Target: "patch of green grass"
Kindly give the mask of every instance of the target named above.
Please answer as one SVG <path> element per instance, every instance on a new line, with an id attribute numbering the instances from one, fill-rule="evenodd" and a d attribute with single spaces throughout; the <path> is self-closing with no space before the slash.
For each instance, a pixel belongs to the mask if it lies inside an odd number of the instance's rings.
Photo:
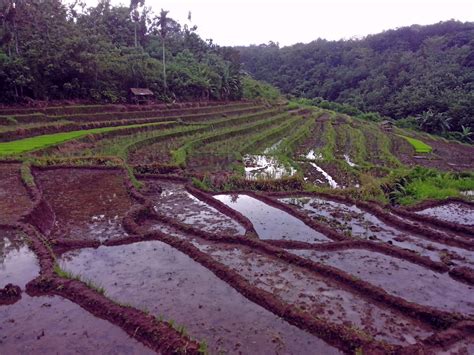
<path id="1" fill-rule="evenodd" d="M 111 127 L 107 127 L 85 130 L 66 132 L 31 137 L 9 142 L 4 142 L 0 143 L 0 156 L 16 155 L 48 147 L 72 140 L 77 139 L 90 134 L 98 134 L 117 130 L 158 125 L 168 124 L 170 122 L 161 122 L 157 123 L 140 124 L 125 126 Z"/>
<path id="2" fill-rule="evenodd" d="M 427 199 L 434 199 L 441 200 L 450 197 L 461 197 L 461 191 L 474 190 L 474 173 L 460 173 L 440 172 L 436 170 L 421 167 L 417 167 L 406 172 L 398 173 L 399 177 L 394 181 L 390 195 L 392 202 L 404 205 L 408 205 L 417 203 Z"/>
<path id="3" fill-rule="evenodd" d="M 428 153 L 432 152 L 432 147 L 425 143 L 417 139 L 409 137 L 402 135 L 398 135 L 401 137 L 405 139 L 412 145 L 415 150 L 416 153 Z"/>

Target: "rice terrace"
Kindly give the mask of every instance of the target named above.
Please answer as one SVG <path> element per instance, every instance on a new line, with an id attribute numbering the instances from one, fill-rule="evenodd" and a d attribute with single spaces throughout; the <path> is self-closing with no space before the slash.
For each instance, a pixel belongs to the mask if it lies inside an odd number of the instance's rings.
<path id="1" fill-rule="evenodd" d="M 407 27 L 358 40 L 319 41 L 280 48 L 277 44 L 243 47 L 220 47 L 199 37 L 191 25 L 182 27 L 163 10 L 153 21 L 141 2 L 118 8 L 105 1 L 81 13 L 57 0 L 46 0 L 35 5 L 11 0 L 0 9 L 0 187 L 0 354 L 474 354 L 474 150 L 468 74 L 454 90 L 447 83 L 472 70 L 473 24 L 453 21 L 430 26 Z M 344 59 L 354 54 L 368 63 L 378 57 L 378 66 L 368 64 L 366 69 L 386 71 L 385 89 L 355 92 L 378 75 L 367 71 L 368 80 L 351 86 L 355 79 L 323 79 L 323 72 L 344 71 Z M 439 87 L 435 98 L 411 91 L 413 82 L 429 91 L 409 65 L 426 59 L 423 80 L 430 76 L 429 58 L 438 58 L 435 67 L 455 71 L 453 75 L 434 73 Z M 409 81 L 388 75 L 401 72 L 385 68 L 385 50 L 399 51 L 407 43 L 403 66 L 413 78 Z M 456 46 L 456 55 L 466 56 L 460 71 L 440 59 L 449 46 Z M 304 51 L 324 54 L 327 60 L 312 60 Z M 306 59 L 321 74 L 304 69 Z M 399 93 L 413 93 L 406 102 L 398 98 Z M 55 44 L 53 53 L 37 43 Z M 115 31 L 116 20 L 129 27 Z M 17 27 L 17 23 L 32 25 L 29 31 Z M 298 66 L 283 64 L 291 56 Z M 395 82 L 408 86 L 392 88 Z"/>

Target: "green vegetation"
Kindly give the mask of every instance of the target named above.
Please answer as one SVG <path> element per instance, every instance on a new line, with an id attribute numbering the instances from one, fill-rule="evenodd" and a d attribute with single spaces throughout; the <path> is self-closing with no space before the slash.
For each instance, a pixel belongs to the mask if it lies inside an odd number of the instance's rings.
<path id="1" fill-rule="evenodd" d="M 430 169 L 419 167 L 410 170 L 394 182 L 390 196 L 393 203 L 398 203 L 404 205 L 410 205 L 428 199 L 444 199 L 450 197 L 461 197 L 460 192 L 474 190 L 474 174 L 470 173 L 445 173 Z"/>
<path id="2" fill-rule="evenodd" d="M 472 62 L 471 58 L 474 30 L 472 23 L 463 23 L 452 20 L 426 26 L 415 25 L 386 31 L 357 40 L 330 41 L 319 39 L 307 44 L 298 44 L 281 48 L 275 42 L 238 48 L 245 69 L 257 80 L 262 80 L 278 87 L 284 94 L 311 99 L 316 106 L 363 118 L 363 112 L 377 112 L 366 119 L 379 120 L 381 115 L 403 120 L 407 117 L 418 117 L 416 126 L 433 133 L 441 133 L 446 130 L 462 133 L 462 126 L 474 129 L 474 112 L 472 84 Z"/>
<path id="3" fill-rule="evenodd" d="M 9 142 L 4 142 L 0 143 L 0 156 L 19 154 L 45 148 L 51 146 L 71 140 L 80 138 L 89 134 L 96 134 L 109 132 L 124 129 L 163 125 L 170 122 L 160 122 L 158 123 L 153 123 L 132 125 L 126 126 L 106 127 L 93 129 L 58 133 L 32 137 Z"/>
<path id="4" fill-rule="evenodd" d="M 417 153 L 428 153 L 432 152 L 432 147 L 417 139 L 401 135 L 398 135 L 401 137 L 405 139 L 412 145 L 416 152 Z"/>
<path id="5" fill-rule="evenodd" d="M 6 103 L 21 102 L 28 100 L 82 99 L 116 103 L 126 101 L 129 88 L 135 87 L 151 88 L 157 99 L 166 101 L 211 99 L 222 100 L 233 100 L 242 98 L 241 67 L 237 51 L 231 48 L 219 47 L 210 40 L 205 41 L 196 34 L 197 26 L 189 22 L 182 26 L 170 17 L 167 11 L 156 14 L 142 2 L 134 2 L 135 6 L 119 5 L 114 7 L 110 1 L 100 1 L 96 6 L 90 7 L 78 2 L 71 5 L 59 0 L 41 0 L 31 7 L 31 1 L 1 1 L 0 6 L 1 22 L 0 35 L 0 102 Z"/>
<path id="6" fill-rule="evenodd" d="M 278 89 L 271 85 L 254 79 L 249 76 L 245 76 L 242 78 L 243 92 L 243 98 L 251 100 L 260 99 L 270 101 L 274 101 L 280 98 L 281 95 Z"/>

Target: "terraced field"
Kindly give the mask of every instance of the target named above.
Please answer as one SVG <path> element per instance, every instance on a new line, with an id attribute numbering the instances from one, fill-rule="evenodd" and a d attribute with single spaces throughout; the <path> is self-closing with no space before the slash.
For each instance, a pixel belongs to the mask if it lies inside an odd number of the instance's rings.
<path id="1" fill-rule="evenodd" d="M 474 203 L 468 200 L 473 191 L 474 148 L 407 130 L 383 131 L 378 124 L 315 108 L 290 109 L 286 106 L 255 102 L 195 103 L 147 106 L 95 106 L 0 110 L 0 353 L 149 353 L 340 354 L 474 354 Z M 430 200 L 404 207 L 389 202 L 393 196 L 411 188 L 395 175 L 419 165 L 448 172 L 466 194 L 437 201 Z"/>

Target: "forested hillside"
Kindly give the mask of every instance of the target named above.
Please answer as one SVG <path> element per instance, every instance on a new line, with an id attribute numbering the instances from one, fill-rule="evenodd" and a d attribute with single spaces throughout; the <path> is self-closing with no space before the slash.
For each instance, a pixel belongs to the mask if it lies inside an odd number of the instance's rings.
<path id="1" fill-rule="evenodd" d="M 363 111 L 373 111 L 397 119 L 420 115 L 420 124 L 425 124 L 424 130 L 432 132 L 441 132 L 446 129 L 459 131 L 474 127 L 474 23 L 461 23 L 454 20 L 427 26 L 412 26 L 368 36 L 359 40 L 330 41 L 319 39 L 308 44 L 299 44 L 281 48 L 273 42 L 259 46 L 239 47 L 244 68 L 257 79 L 266 81 L 279 87 L 283 92 L 312 99 L 320 97 L 328 100 L 351 105 Z"/>
<path id="2" fill-rule="evenodd" d="M 24 102 L 29 100 L 82 99 L 104 102 L 119 102 L 124 100 L 130 87 L 148 87 L 156 93 L 159 99 L 167 100 L 180 99 L 233 99 L 241 97 L 240 64 L 236 51 L 229 48 L 221 48 L 213 44 L 211 40 L 205 41 L 198 36 L 190 13 L 187 23 L 182 26 L 172 19 L 165 10 L 156 14 L 140 0 L 132 0 L 129 7 L 112 6 L 109 0 L 100 0 L 96 7 L 67 6 L 61 0 L 3 0 L 0 4 L 0 103 Z"/>

